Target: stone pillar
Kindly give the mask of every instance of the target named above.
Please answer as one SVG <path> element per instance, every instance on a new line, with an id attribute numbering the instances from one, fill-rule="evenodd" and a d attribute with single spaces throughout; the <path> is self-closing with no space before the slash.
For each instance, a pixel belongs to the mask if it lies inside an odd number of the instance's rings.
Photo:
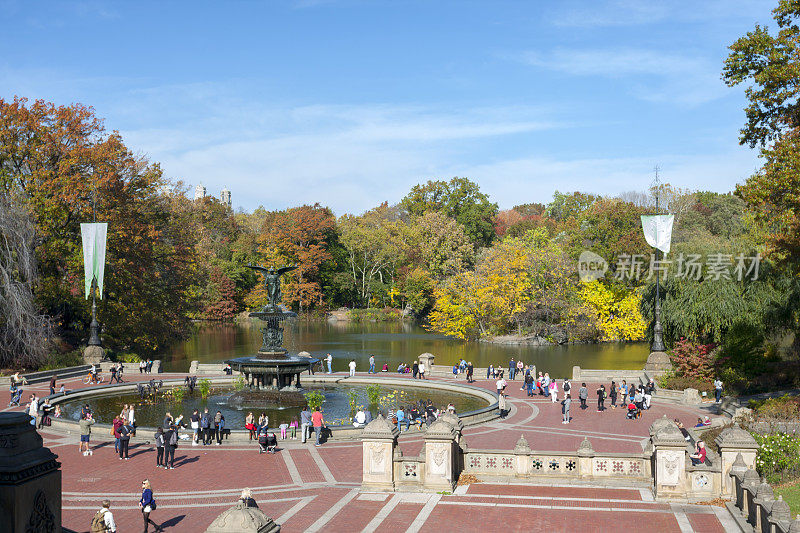
<path id="1" fill-rule="evenodd" d="M 466 451 L 466 443 L 462 436 L 464 424 L 457 415 L 447 412 L 439 418 L 452 426 L 454 430 L 456 449 L 455 448 L 454 465 L 453 464 L 456 480 L 464 468 L 464 454 Z"/>
<path id="2" fill-rule="evenodd" d="M 196 374 L 198 369 L 199 363 L 199 361 L 195 360 L 194 360 L 190 362 L 189 374 Z"/>
<path id="3" fill-rule="evenodd" d="M 425 467 L 424 488 L 434 491 L 452 491 L 457 480 L 454 471 L 454 456 L 456 448 L 456 433 L 453 427 L 443 420 L 437 420 L 427 430 L 425 434 Z"/>
<path id="4" fill-rule="evenodd" d="M 731 479 L 731 492 L 734 503 L 741 511 L 744 507 L 743 500 L 744 499 L 743 488 L 744 475 L 748 471 L 740 452 L 730 467 L 729 476 Z"/>
<path id="5" fill-rule="evenodd" d="M 768 516 L 771 512 L 772 506 L 774 502 L 774 494 L 772 488 L 766 481 L 766 479 L 762 479 L 761 483 L 758 487 L 754 499 L 754 511 L 753 522 L 755 526 L 755 531 L 766 533 L 770 533 L 771 528 L 767 519 Z"/>
<path id="6" fill-rule="evenodd" d="M 0 530 L 12 532 L 23 532 L 27 531 L 54 533 L 61 531 L 61 478 L 60 465 L 55 454 L 43 446 L 41 437 L 30 423 L 30 417 L 24 413 L 0 413 L 0 518 Z"/>
<path id="7" fill-rule="evenodd" d="M 572 380 L 573 382 L 577 382 L 581 380 L 581 367 L 576 365 L 577 366 L 573 366 L 572 375 Z"/>
<path id="8" fill-rule="evenodd" d="M 667 371 L 672 370 L 673 367 L 669 356 L 667 353 L 659 351 L 655 351 L 650 353 L 646 362 L 644 369 L 650 376 L 662 374 Z"/>
<path id="9" fill-rule="evenodd" d="M 687 405 L 700 405 L 702 402 L 702 400 L 698 390 L 693 388 L 688 388 L 683 391 L 683 396 L 680 402 Z"/>
<path id="10" fill-rule="evenodd" d="M 759 484 L 759 477 L 756 471 L 752 467 L 745 472 L 742 483 L 742 511 L 745 518 L 749 518 L 753 512 L 753 500 Z"/>
<path id="11" fill-rule="evenodd" d="M 789 530 L 791 526 L 791 510 L 787 503 L 783 501 L 782 496 L 778 496 L 778 499 L 774 501 L 768 518 L 770 529 L 766 530 L 776 532 Z"/>
<path id="12" fill-rule="evenodd" d="M 733 426 L 722 431 L 715 441 L 719 449 L 721 462 L 722 482 L 722 497 L 733 495 L 735 489 L 734 482 L 730 474 L 732 465 L 736 461 L 737 456 L 741 455 L 745 469 L 755 467 L 756 454 L 758 450 L 759 446 L 750 433 L 737 426 Z"/>
<path id="13" fill-rule="evenodd" d="M 362 490 L 394 491 L 395 487 L 393 459 L 399 433 L 398 429 L 380 414 L 373 421 L 366 425 L 361 435 L 362 445 Z"/>
<path id="14" fill-rule="evenodd" d="M 581 478 L 589 478 L 593 476 L 592 463 L 592 458 L 595 456 L 595 452 L 589 440 L 585 437 L 581 443 L 577 451 L 578 459 L 578 473 Z"/>
<path id="15" fill-rule="evenodd" d="M 425 365 L 426 375 L 433 375 L 433 367 L 435 360 L 435 356 L 430 353 L 422 353 L 418 358 L 419 361 Z"/>
<path id="16" fill-rule="evenodd" d="M 659 429 L 652 438 L 656 465 L 655 480 L 655 496 L 660 499 L 686 499 L 686 441 L 676 424 L 671 421 Z"/>
<path id="17" fill-rule="evenodd" d="M 514 460 L 515 464 L 514 468 L 516 477 L 524 478 L 530 476 L 532 464 L 530 457 L 531 449 L 526 439 L 521 435 L 513 451 L 515 456 Z"/>

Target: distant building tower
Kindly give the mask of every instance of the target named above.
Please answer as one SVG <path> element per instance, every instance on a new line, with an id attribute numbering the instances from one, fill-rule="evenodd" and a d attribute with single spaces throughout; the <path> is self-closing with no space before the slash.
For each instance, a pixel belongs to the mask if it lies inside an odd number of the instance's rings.
<path id="1" fill-rule="evenodd" d="M 194 199 L 197 200 L 204 198 L 206 195 L 206 188 L 200 184 L 196 186 L 195 190 Z"/>
<path id="2" fill-rule="evenodd" d="M 229 208 L 229 209 L 232 208 L 231 196 L 231 192 L 227 188 L 223 188 L 221 192 L 221 202 Z"/>

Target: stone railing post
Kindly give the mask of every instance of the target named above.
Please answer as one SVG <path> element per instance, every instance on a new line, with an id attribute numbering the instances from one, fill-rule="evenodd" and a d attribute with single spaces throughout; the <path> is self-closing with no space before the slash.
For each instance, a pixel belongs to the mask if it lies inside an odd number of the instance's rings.
<path id="1" fill-rule="evenodd" d="M 19 531 L 52 532 L 61 531 L 61 476 L 60 465 L 55 454 L 43 446 L 42 438 L 31 424 L 28 414 L 18 413 L 0 413 L 0 516 L 2 520 L 0 527 L 3 531 Z"/>
<path id="2" fill-rule="evenodd" d="M 731 465 L 728 476 L 730 479 L 732 486 L 732 495 L 734 503 L 739 509 L 740 511 L 744 509 L 744 497 L 743 488 L 744 476 L 747 471 L 747 467 L 744 462 L 741 454 L 738 454 L 733 464 Z M 723 487 L 724 485 L 724 478 L 723 480 Z M 723 473 L 723 478 L 725 477 Z"/>
<path id="3" fill-rule="evenodd" d="M 394 491 L 395 487 L 394 470 L 393 462 L 399 431 L 396 427 L 380 415 L 365 427 L 362 433 L 362 490 Z"/>
<path id="4" fill-rule="evenodd" d="M 744 474 L 742 485 L 742 512 L 745 518 L 750 519 L 748 518 L 754 514 L 753 506 L 754 506 L 753 500 L 760 481 L 758 474 L 754 469 L 750 468 Z"/>
<path id="5" fill-rule="evenodd" d="M 732 496 L 735 489 L 733 480 L 730 475 L 731 468 L 738 455 L 742 457 L 743 465 L 745 469 L 754 467 L 756 456 L 759 446 L 751 434 L 737 426 L 733 426 L 722 431 L 715 441 L 719 449 L 719 453 L 721 462 L 722 482 L 722 496 Z"/>
<path id="6" fill-rule="evenodd" d="M 593 476 L 592 459 L 595 455 L 595 452 L 589 440 L 585 437 L 579 446 L 577 451 L 578 459 L 578 473 L 581 478 L 588 478 Z"/>
<path id="7" fill-rule="evenodd" d="M 425 451 L 424 488 L 435 491 L 452 491 L 457 480 L 454 465 L 454 457 L 456 449 L 456 432 L 450 424 L 442 420 L 437 420 L 427 430 L 424 437 L 425 441 Z"/>
<path id="8" fill-rule="evenodd" d="M 657 498 L 664 499 L 676 498 L 685 500 L 687 491 L 686 482 L 686 442 L 676 423 L 668 421 L 655 432 L 652 438 L 656 466 L 655 479 L 655 493 Z M 660 422 L 656 421 L 654 425 Z"/>
<path id="9" fill-rule="evenodd" d="M 581 367 L 576 365 L 577 366 L 573 366 L 572 373 L 572 381 L 575 382 L 579 382 L 581 379 Z"/>
<path id="10" fill-rule="evenodd" d="M 774 494 L 772 488 L 766 481 L 766 479 L 762 479 L 761 484 L 757 487 L 753 502 L 752 515 L 752 522 L 756 532 L 763 533 L 770 533 L 771 528 L 767 518 L 771 511 L 774 500 Z"/>
<path id="11" fill-rule="evenodd" d="M 428 376 L 433 375 L 433 366 L 435 363 L 435 356 L 430 353 L 424 353 L 418 356 L 419 362 L 425 364 L 425 371 Z"/>
<path id="12" fill-rule="evenodd" d="M 778 496 L 778 499 L 774 501 L 768 518 L 769 528 L 764 530 L 774 533 L 777 533 L 789 531 L 791 524 L 791 511 L 789 506 L 782 498 L 782 496 Z"/>
<path id="13" fill-rule="evenodd" d="M 454 435 L 456 446 L 453 463 L 455 479 L 457 479 L 464 468 L 464 455 L 466 451 L 466 443 L 462 435 L 464 424 L 456 414 L 447 412 L 439 418 L 452 426 L 454 430 Z"/>
<path id="14" fill-rule="evenodd" d="M 525 478 L 531 475 L 532 462 L 531 462 L 530 457 L 531 449 L 526 439 L 521 435 L 515 446 L 513 452 L 514 456 L 514 466 L 515 476 L 521 478 Z"/>

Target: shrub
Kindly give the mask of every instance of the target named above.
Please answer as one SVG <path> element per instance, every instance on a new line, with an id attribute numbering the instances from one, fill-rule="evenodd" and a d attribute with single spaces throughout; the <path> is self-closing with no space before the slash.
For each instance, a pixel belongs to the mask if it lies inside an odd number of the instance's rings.
<path id="1" fill-rule="evenodd" d="M 246 381 L 244 377 L 244 376 L 239 375 L 234 381 L 234 388 L 236 391 L 240 391 L 247 387 Z"/>
<path id="2" fill-rule="evenodd" d="M 712 383 L 715 373 L 715 344 L 697 344 L 682 337 L 675 345 L 670 356 L 670 358 L 678 376 L 688 377 L 700 381 Z"/>
<path id="3" fill-rule="evenodd" d="M 663 388 L 675 390 L 683 390 L 688 388 L 692 388 L 709 393 L 714 392 L 713 384 L 696 378 L 684 376 L 679 376 L 672 373 L 668 373 L 659 378 L 659 386 Z"/>
<path id="4" fill-rule="evenodd" d="M 209 379 L 204 378 L 199 381 L 198 387 L 201 397 L 201 398 L 205 399 L 209 396 L 211 388 L 211 383 Z"/>
<path id="5" fill-rule="evenodd" d="M 305 392 L 304 396 L 309 407 L 313 412 L 317 407 L 321 407 L 325 400 L 325 395 L 320 391 L 310 391 L 306 393 Z"/>
<path id="6" fill-rule="evenodd" d="M 70 352 L 60 353 L 52 353 L 48 355 L 42 365 L 37 369 L 42 371 L 47 370 L 52 370 L 75 366 L 79 366 L 84 364 L 83 355 L 83 348 L 79 348 Z"/>
<path id="7" fill-rule="evenodd" d="M 378 406 L 380 400 L 381 394 L 381 390 L 380 386 L 376 384 L 373 384 L 366 387 L 366 393 L 370 406 Z"/>
<path id="8" fill-rule="evenodd" d="M 356 411 L 357 405 L 358 405 L 359 395 L 358 391 L 355 389 L 350 389 L 347 391 L 349 404 L 351 414 Z"/>
<path id="9" fill-rule="evenodd" d="M 800 477 L 800 436 L 777 433 L 763 435 L 753 432 L 753 436 L 760 445 L 756 458 L 756 469 L 761 476 L 765 477 L 769 483 L 783 483 Z"/>

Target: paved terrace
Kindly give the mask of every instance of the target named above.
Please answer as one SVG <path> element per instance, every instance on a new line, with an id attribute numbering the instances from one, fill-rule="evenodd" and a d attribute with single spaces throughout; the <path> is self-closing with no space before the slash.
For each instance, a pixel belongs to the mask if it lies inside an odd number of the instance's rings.
<path id="1" fill-rule="evenodd" d="M 250 487 L 260 508 L 281 525 L 284 532 L 329 530 L 334 531 L 485 531 L 487 527 L 507 530 L 584 531 L 618 530 L 620 526 L 647 523 L 649 532 L 718 532 L 738 530 L 723 508 L 704 505 L 683 505 L 654 502 L 651 490 L 643 487 L 497 483 L 490 480 L 458 488 L 453 495 L 359 493 L 362 463 L 360 442 L 330 442 L 320 447 L 289 440 L 280 442 L 280 453 L 258 455 L 256 444 L 194 447 L 182 441 L 176 451 L 176 470 L 155 468 L 155 448 L 148 444 L 134 444 L 128 461 L 120 461 L 114 450 L 112 438 L 103 431 L 92 433 L 93 456 L 85 457 L 78 453 L 78 436 L 62 436 L 46 429 L 41 432 L 45 444 L 60 456 L 63 479 L 63 525 L 75 531 L 85 531 L 101 500 L 109 497 L 120 531 L 138 531 L 142 524 L 138 504 L 140 481 L 150 478 L 159 507 L 151 516 L 168 531 L 203 531 L 219 513 L 234 504 L 242 488 Z M 586 436 L 597 451 L 638 452 L 652 422 L 663 415 L 681 419 L 689 427 L 705 410 L 658 402 L 637 421 L 626 420 L 624 410 L 597 412 L 594 391 L 599 384 L 590 383 L 589 410 L 579 410 L 577 399 L 572 406 L 572 424 L 562 425 L 560 406 L 541 396 L 526 397 L 519 380 L 509 382 L 511 412 L 508 418 L 465 429 L 465 439 L 470 448 L 511 449 L 522 434 L 534 450 L 575 451 Z M 400 446 L 406 455 L 419 453 L 423 438 L 413 431 L 400 436 Z M 25 399 L 31 391 L 40 396 L 48 395 L 48 383 L 25 386 Z M 63 381 L 69 391 L 86 387 L 77 379 Z M 493 391 L 495 381 L 479 380 L 473 384 Z M 152 377 L 128 373 L 124 376 L 128 382 Z M 0 405 L 8 404 L 9 391 L 0 393 Z M 185 374 L 164 374 L 158 379 L 183 378 Z M 437 380 L 454 381 L 451 376 Z"/>

